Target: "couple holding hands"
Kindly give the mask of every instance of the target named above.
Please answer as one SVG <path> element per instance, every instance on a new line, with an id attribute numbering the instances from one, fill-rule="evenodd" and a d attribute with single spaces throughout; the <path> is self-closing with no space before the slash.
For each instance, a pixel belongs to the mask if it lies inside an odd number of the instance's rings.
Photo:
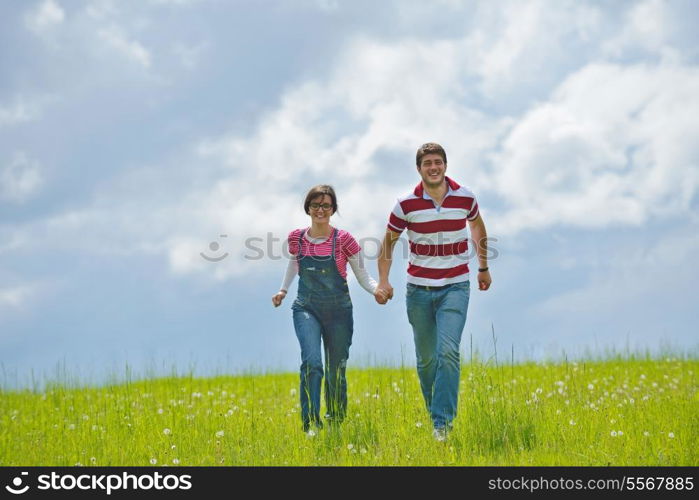
<path id="1" fill-rule="evenodd" d="M 331 186 L 321 185 L 310 189 L 304 202 L 304 209 L 311 219 L 310 228 L 292 230 L 288 238 L 290 259 L 282 286 L 272 299 L 275 308 L 282 303 L 295 276 L 299 276 L 298 295 L 292 306 L 294 327 L 301 348 L 300 397 L 303 430 L 312 434 L 323 425 L 320 416 L 321 385 L 325 374 L 326 421 L 338 424 L 345 418 L 347 404 L 346 366 L 353 332 L 352 304 L 346 279 L 346 268 L 349 264 L 362 287 L 374 296 L 378 304 L 384 304 L 393 297 L 393 289 L 388 280 L 394 246 L 403 231 L 407 229 L 410 248 L 406 295 L 407 315 L 413 330 L 419 379 L 423 396 L 433 424 L 433 436 L 439 441 L 445 440 L 456 415 L 460 369 L 460 341 L 466 319 L 470 290 L 468 258 L 468 225 L 479 263 L 477 282 L 480 290 L 487 290 L 491 283 L 487 262 L 486 229 L 473 193 L 446 176 L 447 160 L 445 151 L 438 143 L 426 143 L 416 153 L 416 167 L 421 180 L 414 190 L 398 199 L 391 213 L 378 259 L 379 283 L 365 269 L 361 249 L 351 234 L 330 225 L 330 218 L 338 209 L 336 194 Z"/>

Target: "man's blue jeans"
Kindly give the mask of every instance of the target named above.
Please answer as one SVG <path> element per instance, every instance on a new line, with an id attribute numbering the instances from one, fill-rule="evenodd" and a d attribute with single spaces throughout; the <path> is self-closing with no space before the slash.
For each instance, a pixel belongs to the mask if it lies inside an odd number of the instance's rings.
<path id="1" fill-rule="evenodd" d="M 459 378 L 460 374 L 460 342 L 466 319 L 470 292 L 470 283 L 466 281 L 435 289 L 424 289 L 408 283 L 406 294 L 406 300 L 408 319 L 413 328 L 417 362 L 417 370 L 424 399 L 435 428 L 443 428 L 451 425 L 457 411 Z"/>

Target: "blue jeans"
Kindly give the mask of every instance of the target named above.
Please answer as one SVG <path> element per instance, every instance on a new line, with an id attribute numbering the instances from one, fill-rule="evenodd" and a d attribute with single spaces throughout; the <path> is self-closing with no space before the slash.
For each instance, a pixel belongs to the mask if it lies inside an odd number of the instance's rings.
<path id="1" fill-rule="evenodd" d="M 320 423 L 320 405 L 321 383 L 323 379 L 325 366 L 325 397 L 327 417 L 330 421 L 340 423 L 346 415 L 347 399 L 346 367 L 353 333 L 353 307 L 348 295 L 342 294 L 322 299 L 318 296 L 310 297 L 300 295 L 292 305 L 293 320 L 297 337 L 301 348 L 300 387 L 301 417 L 305 429 L 311 423 Z M 325 363 L 323 363 L 321 348 L 321 339 L 325 356 Z"/>
<path id="2" fill-rule="evenodd" d="M 409 322 L 413 328 L 417 362 L 417 370 L 424 399 L 435 428 L 450 426 L 457 413 L 459 379 L 460 375 L 460 342 L 466 319 L 470 292 L 470 283 L 466 281 L 437 289 L 426 290 L 408 283 L 406 294 L 406 303 Z"/>

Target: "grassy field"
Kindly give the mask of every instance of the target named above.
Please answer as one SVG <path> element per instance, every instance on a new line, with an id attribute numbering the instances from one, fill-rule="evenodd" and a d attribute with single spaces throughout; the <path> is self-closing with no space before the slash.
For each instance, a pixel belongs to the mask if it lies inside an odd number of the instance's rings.
<path id="1" fill-rule="evenodd" d="M 0 465 L 98 465 L 165 465 L 632 465 L 699 465 L 699 394 L 697 390 L 698 359 L 665 358 L 660 360 L 634 359 L 497 366 L 477 362 L 463 365 L 458 416 L 454 431 L 445 443 L 434 442 L 414 367 L 349 369 L 349 416 L 341 428 L 320 430 L 316 436 L 309 437 L 300 430 L 297 374 L 254 375 L 207 378 L 181 377 L 149 379 L 93 388 L 52 385 L 41 391 L 4 391 L 0 393 Z"/>

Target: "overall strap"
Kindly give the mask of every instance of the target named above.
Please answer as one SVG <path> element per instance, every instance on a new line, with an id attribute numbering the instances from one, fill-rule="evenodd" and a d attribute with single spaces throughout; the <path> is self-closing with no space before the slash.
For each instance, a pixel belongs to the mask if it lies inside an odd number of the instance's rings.
<path id="1" fill-rule="evenodd" d="M 299 261 L 302 256 L 302 250 L 303 238 L 306 231 L 306 229 L 302 229 L 299 236 L 298 243 L 298 251 L 296 257 L 297 261 L 298 259 Z"/>
<path id="2" fill-rule="evenodd" d="M 333 228 L 332 250 L 331 254 L 334 261 L 335 259 L 336 261 L 336 253 L 335 255 L 336 250 L 337 230 L 336 228 Z"/>

